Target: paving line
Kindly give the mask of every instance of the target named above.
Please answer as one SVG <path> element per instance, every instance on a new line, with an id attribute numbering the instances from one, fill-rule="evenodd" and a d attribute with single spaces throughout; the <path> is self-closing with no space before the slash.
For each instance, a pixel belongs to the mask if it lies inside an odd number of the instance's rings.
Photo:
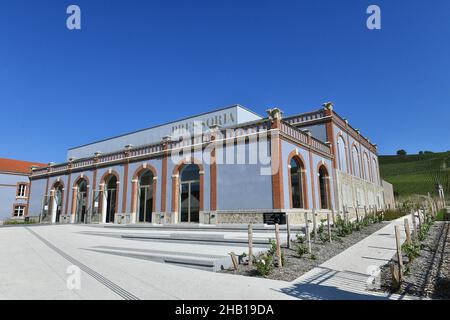
<path id="1" fill-rule="evenodd" d="M 140 300 L 139 298 L 108 279 L 76 259 L 65 253 L 65 252 L 58 248 L 41 236 L 34 231 L 27 227 L 25 228 L 37 238 L 43 242 L 46 246 L 53 250 L 65 259 L 74 265 L 78 266 L 80 269 L 92 277 L 100 283 L 121 297 L 126 300 Z"/>

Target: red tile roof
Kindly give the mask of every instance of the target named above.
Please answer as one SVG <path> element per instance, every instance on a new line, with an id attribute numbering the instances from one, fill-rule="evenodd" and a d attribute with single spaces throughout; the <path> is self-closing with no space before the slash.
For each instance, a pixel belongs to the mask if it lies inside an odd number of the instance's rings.
<path id="1" fill-rule="evenodd" d="M 2 171 L 6 172 L 25 173 L 31 173 L 31 166 L 38 166 L 40 167 L 47 166 L 47 164 L 17 160 L 12 159 L 0 158 L 0 172 Z"/>

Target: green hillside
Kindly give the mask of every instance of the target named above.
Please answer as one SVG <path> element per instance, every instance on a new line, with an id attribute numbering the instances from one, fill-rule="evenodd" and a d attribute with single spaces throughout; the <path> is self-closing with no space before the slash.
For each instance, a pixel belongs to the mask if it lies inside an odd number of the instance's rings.
<path id="1" fill-rule="evenodd" d="M 430 153 L 411 155 L 379 156 L 381 177 L 394 185 L 394 192 L 400 196 L 407 196 L 413 194 L 427 194 L 427 192 L 435 192 L 435 184 L 438 180 L 443 185 L 446 198 L 450 198 L 450 152 L 444 152 L 440 153 Z"/>

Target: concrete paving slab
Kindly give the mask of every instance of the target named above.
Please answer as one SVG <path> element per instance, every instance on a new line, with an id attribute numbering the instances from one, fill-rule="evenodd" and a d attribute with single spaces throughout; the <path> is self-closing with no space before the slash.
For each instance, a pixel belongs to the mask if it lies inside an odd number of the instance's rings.
<path id="1" fill-rule="evenodd" d="M 229 251 L 234 251 L 239 254 L 247 251 L 247 246 L 232 246 L 178 242 L 141 241 L 114 236 L 109 233 L 119 235 L 130 232 L 142 235 L 158 231 L 152 230 L 144 230 L 70 225 L 50 226 L 34 226 L 10 228 L 0 228 L 0 299 L 215 299 L 262 300 L 285 299 L 393 299 L 407 298 L 373 293 L 366 290 L 364 286 L 368 277 L 367 265 L 380 265 L 394 253 L 393 224 L 389 224 L 374 234 L 291 283 L 265 279 L 218 273 L 157 262 L 149 257 L 172 257 L 194 261 L 201 261 L 228 256 Z M 81 290 L 70 290 L 67 286 L 67 268 L 73 264 L 81 266 Z M 245 236 L 245 232 L 215 230 L 216 234 L 232 238 Z M 396 224 L 401 224 L 403 220 L 399 219 Z"/>

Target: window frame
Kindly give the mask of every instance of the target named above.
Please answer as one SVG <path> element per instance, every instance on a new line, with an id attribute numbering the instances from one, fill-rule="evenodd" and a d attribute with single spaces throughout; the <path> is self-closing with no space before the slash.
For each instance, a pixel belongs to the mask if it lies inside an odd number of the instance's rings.
<path id="1" fill-rule="evenodd" d="M 29 183 L 25 182 L 18 182 L 16 185 L 16 199 L 27 199 L 28 197 L 28 195 Z M 23 185 L 23 191 L 21 188 Z M 22 191 L 24 192 L 21 192 Z"/>
<path id="2" fill-rule="evenodd" d="M 27 206 L 26 204 L 19 203 L 15 203 L 13 206 L 12 214 L 12 218 L 23 218 L 26 216 L 26 212 Z M 17 208 L 20 208 L 21 206 L 22 210 L 21 210 Z M 16 214 L 16 210 L 18 210 L 17 212 L 17 216 Z M 21 213 L 20 215 L 20 211 L 22 211 Z"/>

